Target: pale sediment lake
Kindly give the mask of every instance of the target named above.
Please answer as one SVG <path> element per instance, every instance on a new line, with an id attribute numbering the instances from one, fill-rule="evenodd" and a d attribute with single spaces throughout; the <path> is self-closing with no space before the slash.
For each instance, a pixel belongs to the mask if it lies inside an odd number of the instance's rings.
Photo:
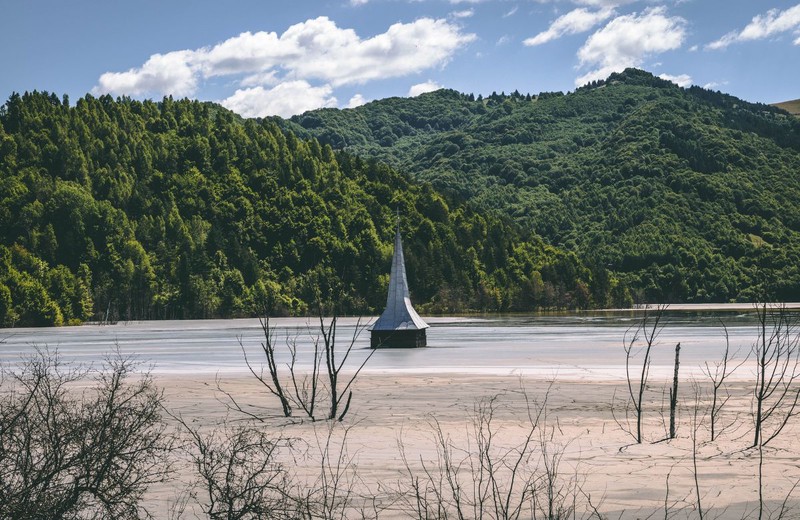
<path id="1" fill-rule="evenodd" d="M 641 317 L 641 311 L 625 310 L 527 315 L 468 317 L 428 317 L 428 347 L 423 349 L 378 349 L 363 369 L 369 373 L 436 373 L 533 376 L 560 379 L 582 379 L 618 381 L 624 377 L 625 358 L 623 344 L 631 335 Z M 247 371 L 242 350 L 242 344 L 254 366 L 259 368 L 264 360 L 259 348 L 264 336 L 258 319 L 232 319 L 228 320 L 204 320 L 125 322 L 109 325 L 85 325 L 76 327 L 0 329 L 0 365 L 12 368 L 38 348 L 57 349 L 64 361 L 97 364 L 114 352 L 137 359 L 143 368 L 158 374 L 234 373 Z M 744 359 L 757 337 L 756 319 L 751 305 L 682 305 L 670 307 L 663 316 L 663 326 L 653 350 L 652 372 L 655 377 L 668 376 L 672 370 L 676 344 L 681 343 L 681 372 L 686 375 L 698 373 L 704 364 L 718 362 L 726 346 L 723 324 L 727 327 L 731 353 Z M 314 339 L 320 336 L 318 319 L 278 318 L 270 321 L 279 363 L 288 363 L 290 359 L 287 342 L 294 342 L 298 349 L 298 370 L 309 369 Z M 346 367 L 357 367 L 370 353 L 368 327 L 373 319 L 360 319 L 361 334 L 357 335 Z M 346 317 L 338 320 L 336 344 L 340 357 L 353 338 L 359 319 Z M 788 306 L 792 313 L 800 311 L 800 306 L 793 304 Z M 752 375 L 741 371 L 740 378 Z"/>
<path id="2" fill-rule="evenodd" d="M 696 518 L 694 495 L 699 484 L 708 518 L 743 518 L 757 510 L 757 455 L 750 451 L 753 367 L 751 362 L 737 369 L 725 384 L 724 434 L 709 443 L 707 429 L 702 429 L 697 466 L 693 466 L 692 403 L 708 404 L 708 379 L 701 375 L 701 366 L 719 361 L 726 346 L 723 324 L 727 327 L 731 351 L 743 360 L 757 338 L 756 317 L 751 306 L 672 306 L 664 316 L 664 326 L 654 346 L 651 379 L 646 395 L 645 442 L 637 445 L 619 421 L 631 426 L 626 400 L 624 341 L 641 318 L 641 311 L 607 311 L 520 316 L 428 317 L 428 348 L 405 350 L 376 350 L 355 385 L 355 397 L 344 427 L 336 430 L 335 437 L 357 460 L 359 493 L 387 493 L 387 508 L 381 518 L 409 518 L 401 503 L 393 503 L 393 489 L 406 489 L 399 440 L 415 471 L 421 474 L 423 462 L 433 465 L 439 456 L 431 428 L 434 422 L 456 446 L 467 446 L 477 404 L 490 399 L 497 405 L 492 424 L 501 450 L 514 451 L 526 434 L 531 400 L 546 404 L 548 412 L 542 428 L 559 454 L 565 483 L 573 476 L 580 485 L 579 508 L 590 495 L 605 518 L 647 518 L 660 515 L 665 505 L 665 482 L 672 496 L 670 518 Z M 113 352 L 139 359 L 141 369 L 152 370 L 157 385 L 164 391 L 166 408 L 209 432 L 232 416 L 223 390 L 250 409 L 267 410 L 267 427 L 302 440 L 311 450 L 291 459 L 300 483 L 315 480 L 321 467 L 316 452 L 321 438 L 334 431 L 327 422 L 283 421 L 278 403 L 246 371 L 241 344 L 258 370 L 264 359 L 259 354 L 263 334 L 258 319 L 136 322 L 74 327 L 0 330 L 0 366 L 12 369 L 38 348 L 57 349 L 64 361 L 98 365 Z M 790 420 L 785 431 L 765 453 L 764 498 L 773 513 L 785 505 L 797 511 L 800 505 L 794 493 L 800 460 L 794 445 L 800 425 Z M 286 341 L 296 341 L 300 367 L 307 370 L 314 338 L 319 336 L 319 320 L 272 319 L 279 364 L 290 361 Z M 194 479 L 190 466 L 184 465 L 175 480 L 152 486 L 144 501 L 157 518 L 166 518 L 172 506 Z M 681 342 L 681 380 L 678 438 L 665 443 L 665 397 L 672 375 L 676 343 Z M 341 318 L 338 326 L 337 351 L 341 359 L 356 329 L 356 318 Z M 371 352 L 367 329 L 356 340 L 346 366 L 357 367 Z M 631 362 L 636 380 L 641 369 L 641 356 Z M 686 385 L 696 376 L 697 388 Z M 588 509 L 579 518 L 593 515 Z"/>

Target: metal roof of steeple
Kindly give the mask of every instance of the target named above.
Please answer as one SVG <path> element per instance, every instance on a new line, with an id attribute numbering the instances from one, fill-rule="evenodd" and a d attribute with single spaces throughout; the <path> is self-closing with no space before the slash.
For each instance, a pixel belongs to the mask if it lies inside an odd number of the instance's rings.
<path id="1" fill-rule="evenodd" d="M 418 330 L 430 327 L 417 313 L 414 309 L 410 299 L 405 267 L 403 250 L 401 240 L 398 215 L 398 220 L 395 238 L 394 253 L 390 274 L 390 279 L 386 307 L 383 313 L 375 323 L 371 330 Z"/>

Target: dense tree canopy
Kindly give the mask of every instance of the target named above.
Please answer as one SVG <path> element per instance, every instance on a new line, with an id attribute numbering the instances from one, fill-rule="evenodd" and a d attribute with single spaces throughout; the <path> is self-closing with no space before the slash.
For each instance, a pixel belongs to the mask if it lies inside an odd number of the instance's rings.
<path id="1" fill-rule="evenodd" d="M 607 275 L 621 279 L 640 300 L 674 302 L 722 302 L 767 297 L 793 301 L 800 298 L 800 120 L 777 108 L 744 102 L 731 96 L 694 87 L 686 89 L 642 71 L 630 69 L 569 93 L 497 94 L 484 98 L 443 90 L 413 98 L 390 98 L 349 110 L 323 109 L 276 122 L 302 136 L 385 162 L 485 212 L 512 217 L 519 225 L 542 236 L 547 243 L 574 253 L 592 271 L 593 291 Z M 594 302 L 608 304 L 597 294 Z"/>
<path id="2" fill-rule="evenodd" d="M 336 298 L 341 313 L 379 312 L 385 300 L 396 208 L 400 208 L 412 297 L 427 311 L 516 310 L 629 303 L 630 296 L 610 271 L 582 263 L 575 254 L 554 247 L 510 220 L 476 210 L 379 162 L 339 152 L 315 139 L 301 140 L 272 121 L 244 120 L 217 105 L 167 98 L 160 102 L 86 96 L 73 105 L 51 93 L 13 94 L 0 111 L 0 325 L 50 325 L 100 319 L 200 318 L 252 315 L 260 304 L 268 301 L 273 313 L 298 314 L 309 312 L 318 298 Z"/>

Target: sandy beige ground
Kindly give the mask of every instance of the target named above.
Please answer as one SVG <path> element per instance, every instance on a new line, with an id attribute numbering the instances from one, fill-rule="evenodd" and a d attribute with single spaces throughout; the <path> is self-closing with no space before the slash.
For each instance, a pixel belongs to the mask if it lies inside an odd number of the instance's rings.
<path id="1" fill-rule="evenodd" d="M 546 401 L 547 416 L 539 420 L 539 432 L 543 432 L 548 450 L 564 453 L 559 468 L 562 481 L 576 491 L 577 517 L 589 518 L 593 513 L 590 503 L 607 518 L 699 518 L 692 457 L 694 391 L 688 382 L 683 383 L 678 439 L 663 442 L 667 428 L 662 413 L 664 384 L 658 381 L 651 385 L 645 430 L 646 442 L 637 446 L 611 415 L 612 401 L 616 399 L 618 418 L 624 418 L 625 387 L 614 382 L 558 381 L 528 378 L 522 381 L 529 400 Z M 492 428 L 499 446 L 519 446 L 529 428 L 526 402 L 518 378 L 451 374 L 434 375 L 370 374 L 359 377 L 350 414 L 346 417 L 348 455 L 355 467 L 358 491 L 381 497 L 380 518 L 403 518 L 411 515 L 405 502 L 398 498 L 398 491 L 409 487 L 408 471 L 404 469 L 399 444 L 403 444 L 412 472 L 421 475 L 422 464 L 435 468 L 437 457 L 433 420 L 458 447 L 475 446 L 471 434 L 477 402 L 497 395 Z M 696 463 L 701 505 L 706 518 L 758 517 L 758 451 L 746 449 L 752 441 L 749 392 L 745 382 L 737 381 L 730 388 L 732 399 L 727 403 L 722 424 L 733 424 L 715 442 L 709 442 L 708 418 L 700 407 Z M 800 477 L 799 425 L 791 422 L 783 434 L 764 451 L 764 497 L 775 518 L 783 504 L 794 509 L 785 517 L 797 517 L 800 493 L 791 490 Z M 192 423 L 209 429 L 230 415 L 213 377 L 161 376 L 156 380 L 165 390 L 168 407 Z M 326 423 L 297 422 L 289 425 L 282 418 L 272 418 L 263 426 L 277 435 L 305 439 L 309 456 L 290 462 L 299 478 L 312 480 L 319 472 L 319 444 L 327 438 Z M 273 413 L 280 411 L 276 401 L 268 397 L 251 377 L 225 375 L 219 384 L 242 402 L 263 405 Z M 185 470 L 176 481 L 153 491 L 148 506 L 159 515 L 165 515 L 170 503 L 191 477 Z M 542 439 L 537 436 L 533 450 L 538 458 Z M 333 435 L 340 440 L 344 428 L 337 428 Z"/>

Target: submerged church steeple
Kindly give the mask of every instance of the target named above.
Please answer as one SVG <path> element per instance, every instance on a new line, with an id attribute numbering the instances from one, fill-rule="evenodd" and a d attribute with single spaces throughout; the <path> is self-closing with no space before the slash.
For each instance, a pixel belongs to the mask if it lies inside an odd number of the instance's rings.
<path id="1" fill-rule="evenodd" d="M 371 329 L 371 348 L 388 347 L 421 347 L 426 346 L 426 330 L 429 326 L 418 314 L 413 308 L 410 298 L 404 260 L 398 214 L 398 219 L 395 236 L 394 253 L 391 268 L 386 307 L 382 314 Z"/>

